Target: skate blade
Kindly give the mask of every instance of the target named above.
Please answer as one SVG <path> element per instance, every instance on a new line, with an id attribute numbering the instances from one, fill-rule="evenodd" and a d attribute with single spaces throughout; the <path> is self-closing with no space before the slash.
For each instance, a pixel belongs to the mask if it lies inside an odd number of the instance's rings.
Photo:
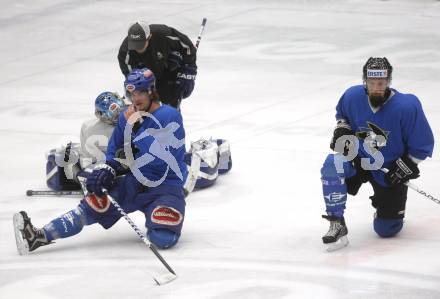
<path id="1" fill-rule="evenodd" d="M 343 236 L 337 241 L 333 243 L 326 244 L 327 246 L 326 250 L 327 252 L 331 252 L 336 251 L 345 247 L 349 244 L 349 242 L 347 236 Z"/>
<path id="2" fill-rule="evenodd" d="M 28 243 L 25 239 L 24 240 L 21 232 L 24 228 L 24 221 L 23 217 L 20 212 L 13 215 L 14 234 L 15 233 L 16 244 L 17 250 L 20 255 L 27 255 L 29 252 L 29 247 Z"/>

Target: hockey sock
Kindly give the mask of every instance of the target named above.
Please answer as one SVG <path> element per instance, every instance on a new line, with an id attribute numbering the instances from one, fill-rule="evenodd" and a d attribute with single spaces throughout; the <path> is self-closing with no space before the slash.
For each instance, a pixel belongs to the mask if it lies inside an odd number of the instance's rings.
<path id="1" fill-rule="evenodd" d="M 323 186 L 323 194 L 326 206 L 326 211 L 329 216 L 333 216 L 338 218 L 342 218 L 344 213 L 347 197 L 347 186 L 345 182 L 344 172 L 341 174 L 338 173 L 335 166 L 338 156 L 334 155 L 329 155 L 324 163 L 323 167 L 321 169 L 321 178 Z"/>
<path id="2" fill-rule="evenodd" d="M 66 238 L 78 234 L 82 229 L 85 225 L 89 225 L 95 223 L 96 221 L 87 217 L 86 213 L 78 206 L 77 208 L 66 213 L 57 218 L 56 218 L 43 227 L 47 239 L 50 241 L 61 238 Z"/>

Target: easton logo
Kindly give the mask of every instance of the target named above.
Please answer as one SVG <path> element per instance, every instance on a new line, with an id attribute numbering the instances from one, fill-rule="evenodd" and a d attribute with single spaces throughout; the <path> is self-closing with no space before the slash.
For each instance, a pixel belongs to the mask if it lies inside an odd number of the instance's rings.
<path id="1" fill-rule="evenodd" d="M 373 123 L 371 122 L 367 122 L 367 127 L 362 127 L 358 128 L 362 131 L 356 132 L 356 136 L 360 139 L 364 140 L 365 143 L 369 144 L 371 148 L 373 148 L 377 150 L 386 146 L 388 138 L 390 132 L 382 129 Z"/>
<path id="2" fill-rule="evenodd" d="M 139 39 L 142 37 L 138 34 L 139 35 L 132 34 L 130 35 L 131 39 Z"/>
<path id="3" fill-rule="evenodd" d="M 331 202 L 337 202 L 342 200 L 346 195 L 345 193 L 335 192 L 333 192 L 329 194 L 324 197 Z"/>
<path id="4" fill-rule="evenodd" d="M 194 80 L 196 79 L 196 75 L 195 75 L 180 73 L 180 71 L 177 75 L 178 78 L 181 78 L 189 80 Z"/>

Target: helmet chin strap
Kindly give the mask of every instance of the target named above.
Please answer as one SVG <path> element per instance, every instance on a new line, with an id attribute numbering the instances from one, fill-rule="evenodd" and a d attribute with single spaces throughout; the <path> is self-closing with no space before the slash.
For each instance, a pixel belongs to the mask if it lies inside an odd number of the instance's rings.
<path id="1" fill-rule="evenodd" d="M 150 112 L 149 111 L 152 105 L 153 102 L 154 101 L 150 99 L 150 102 L 148 106 L 144 111 L 146 112 Z"/>

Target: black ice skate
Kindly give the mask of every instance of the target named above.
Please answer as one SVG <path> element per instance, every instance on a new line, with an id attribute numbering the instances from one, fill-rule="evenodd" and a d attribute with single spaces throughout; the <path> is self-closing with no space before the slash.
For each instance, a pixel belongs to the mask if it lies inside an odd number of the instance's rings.
<path id="1" fill-rule="evenodd" d="M 18 253 L 21 255 L 25 255 L 41 246 L 47 245 L 53 242 L 48 242 L 43 229 L 38 229 L 33 226 L 30 220 L 25 211 L 21 211 L 21 212 L 14 214 L 13 219 L 14 229 Z"/>
<path id="2" fill-rule="evenodd" d="M 331 252 L 342 248 L 348 245 L 348 240 L 347 236 L 348 232 L 345 222 L 344 218 L 339 218 L 332 216 L 323 215 L 322 217 L 330 221 L 330 226 L 328 231 L 322 238 L 324 244 L 327 245 L 327 251 Z"/>

